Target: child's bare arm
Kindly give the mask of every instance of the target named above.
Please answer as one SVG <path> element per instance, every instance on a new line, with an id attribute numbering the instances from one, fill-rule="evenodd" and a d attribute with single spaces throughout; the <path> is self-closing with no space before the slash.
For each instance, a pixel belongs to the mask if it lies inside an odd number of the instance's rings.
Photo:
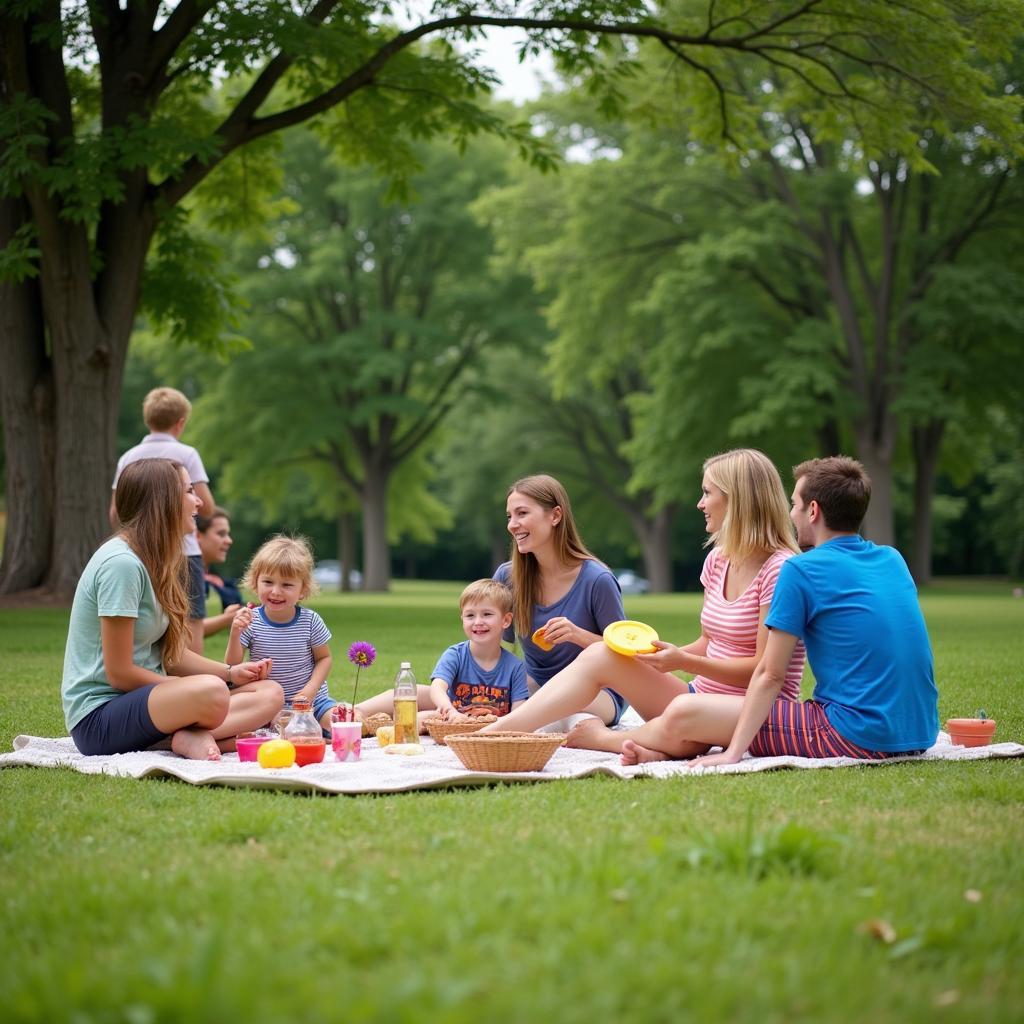
<path id="1" fill-rule="evenodd" d="M 333 660 L 327 643 L 312 647 L 312 653 L 314 660 L 314 665 L 309 679 L 299 692 L 311 700 L 328 677 Z"/>
<path id="2" fill-rule="evenodd" d="M 431 681 L 430 694 L 439 717 L 447 718 L 459 716 L 459 712 L 454 708 L 448 695 L 448 683 L 444 679 L 436 678 Z"/>
<path id="3" fill-rule="evenodd" d="M 241 632 L 252 623 L 252 610 L 247 607 L 241 607 L 235 614 L 232 621 L 224 659 L 230 664 L 238 663 L 244 660 L 244 649 L 240 639 Z"/>

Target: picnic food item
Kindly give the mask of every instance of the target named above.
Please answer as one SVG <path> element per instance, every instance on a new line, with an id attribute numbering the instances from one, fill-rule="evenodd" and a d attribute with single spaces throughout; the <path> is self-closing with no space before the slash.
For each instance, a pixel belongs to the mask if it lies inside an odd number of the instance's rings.
<path id="1" fill-rule="evenodd" d="M 544 632 L 544 627 L 540 627 L 532 633 L 531 639 L 534 644 L 543 650 L 548 651 L 552 650 L 554 645 L 547 641 Z"/>
<path id="2" fill-rule="evenodd" d="M 384 713 L 377 713 L 362 719 L 362 733 L 363 737 L 370 737 L 376 735 L 379 729 L 385 726 L 392 726 L 393 724 L 391 717 Z"/>
<path id="3" fill-rule="evenodd" d="M 659 639 L 657 632 L 650 625 L 634 620 L 619 620 L 608 625 L 604 630 L 603 637 L 605 644 L 613 651 L 625 656 L 634 656 L 641 653 L 652 653 L 657 650 L 653 643 Z"/>
<path id="4" fill-rule="evenodd" d="M 389 746 L 394 743 L 394 729 L 393 725 L 378 727 L 375 734 L 380 748 L 384 748 Z"/>
<path id="5" fill-rule="evenodd" d="M 440 745 L 445 745 L 447 736 L 455 734 L 466 734 L 474 732 L 491 723 L 497 721 L 497 716 L 493 714 L 486 714 L 472 716 L 468 718 L 449 721 L 438 717 L 426 719 L 425 723 L 428 733 L 435 742 Z"/>
<path id="6" fill-rule="evenodd" d="M 528 733 L 510 732 L 475 733 L 447 736 L 447 746 L 452 749 L 465 767 L 471 771 L 494 772 L 524 772 L 541 771 L 554 753 L 565 741 L 567 733 Z"/>
<path id="7" fill-rule="evenodd" d="M 394 693 L 394 716 L 395 744 L 410 743 L 418 743 L 418 730 L 417 713 L 418 707 L 417 684 L 409 662 L 402 662 L 395 682 Z"/>
<path id="8" fill-rule="evenodd" d="M 422 745 L 414 741 L 402 743 L 394 742 L 386 747 L 385 753 L 403 756 L 410 756 L 421 755 L 425 752 Z"/>
<path id="9" fill-rule="evenodd" d="M 296 753 L 296 763 L 300 766 L 313 763 L 318 763 L 323 760 L 326 747 L 321 726 L 312 715 L 310 699 L 300 694 L 293 699 L 293 713 L 283 732 L 283 738 L 294 745 Z"/>
<path id="10" fill-rule="evenodd" d="M 296 755 L 295 747 L 289 741 L 280 739 L 272 739 L 260 746 L 256 757 L 261 768 L 289 768 L 295 763 Z"/>

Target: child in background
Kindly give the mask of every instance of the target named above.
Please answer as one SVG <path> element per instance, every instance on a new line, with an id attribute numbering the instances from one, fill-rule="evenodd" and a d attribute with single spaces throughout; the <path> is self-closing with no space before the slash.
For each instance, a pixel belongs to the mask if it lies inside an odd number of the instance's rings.
<path id="1" fill-rule="evenodd" d="M 298 604 L 317 589 L 313 574 L 313 555 L 304 539 L 278 536 L 262 545 L 252 558 L 242 584 L 257 594 L 260 607 L 241 609 L 234 615 L 226 655 L 231 664 L 243 661 L 243 649 L 247 649 L 252 660 L 272 658 L 271 677 L 282 686 L 286 702 L 300 695 L 311 700 L 313 714 L 329 736 L 331 711 L 337 702 L 330 697 L 326 683 L 332 661 L 328 644 L 332 635 L 318 613 Z"/>
<path id="2" fill-rule="evenodd" d="M 461 594 L 459 603 L 463 630 L 467 639 L 448 648 L 440 658 L 432 673 L 430 686 L 418 685 L 419 724 L 421 733 L 426 731 L 425 720 L 431 717 L 441 717 L 449 721 L 472 715 L 504 715 L 527 699 L 528 694 L 525 663 L 502 647 L 502 634 L 512 620 L 512 595 L 508 587 L 496 580 L 482 579 L 468 585 Z M 362 718 L 381 712 L 393 714 L 393 691 L 389 690 L 356 705 L 357 717 Z"/>

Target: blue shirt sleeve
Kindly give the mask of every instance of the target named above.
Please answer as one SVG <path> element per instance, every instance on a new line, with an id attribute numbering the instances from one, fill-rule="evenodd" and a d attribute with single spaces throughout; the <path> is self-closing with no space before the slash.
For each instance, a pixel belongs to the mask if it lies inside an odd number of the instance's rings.
<path id="1" fill-rule="evenodd" d="M 511 589 L 511 562 L 505 562 L 498 566 L 493 574 L 492 578 L 502 583 Z M 514 643 L 516 639 L 514 625 L 510 625 L 503 633 L 502 637 L 505 642 Z"/>
<path id="2" fill-rule="evenodd" d="M 593 615 L 598 627 L 597 632 L 601 634 L 610 623 L 626 619 L 620 586 L 610 570 L 604 570 L 594 581 L 591 597 L 591 603 Z"/>
<path id="3" fill-rule="evenodd" d="M 810 611 L 803 576 L 795 563 L 797 558 L 787 560 L 780 569 L 766 621 L 766 626 L 771 629 L 777 629 L 804 640 L 806 627 L 810 617 Z"/>
<path id="4" fill-rule="evenodd" d="M 453 645 L 442 654 L 430 675 L 430 680 L 442 679 L 450 688 L 457 675 L 459 664 L 458 645 Z"/>

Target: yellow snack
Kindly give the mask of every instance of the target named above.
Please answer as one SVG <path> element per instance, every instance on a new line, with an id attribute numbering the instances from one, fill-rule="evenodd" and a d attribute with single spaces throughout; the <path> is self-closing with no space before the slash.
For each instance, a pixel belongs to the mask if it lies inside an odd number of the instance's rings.
<path id="1" fill-rule="evenodd" d="M 289 741 L 281 739 L 267 741 L 260 746 L 257 753 L 258 763 L 263 768 L 288 768 L 295 764 L 296 754 L 294 745 Z"/>
<path id="2" fill-rule="evenodd" d="M 389 754 L 408 756 L 423 755 L 424 749 L 422 745 L 418 743 L 404 743 L 398 744 L 392 743 L 387 747 L 385 752 Z"/>
<path id="3" fill-rule="evenodd" d="M 554 645 L 549 642 L 545 636 L 543 626 L 534 631 L 531 638 L 533 643 L 541 649 L 545 651 L 549 651 L 553 649 Z"/>
<path id="4" fill-rule="evenodd" d="M 380 727 L 376 731 L 376 737 L 379 745 L 382 749 L 389 746 L 394 743 L 394 725 Z"/>

